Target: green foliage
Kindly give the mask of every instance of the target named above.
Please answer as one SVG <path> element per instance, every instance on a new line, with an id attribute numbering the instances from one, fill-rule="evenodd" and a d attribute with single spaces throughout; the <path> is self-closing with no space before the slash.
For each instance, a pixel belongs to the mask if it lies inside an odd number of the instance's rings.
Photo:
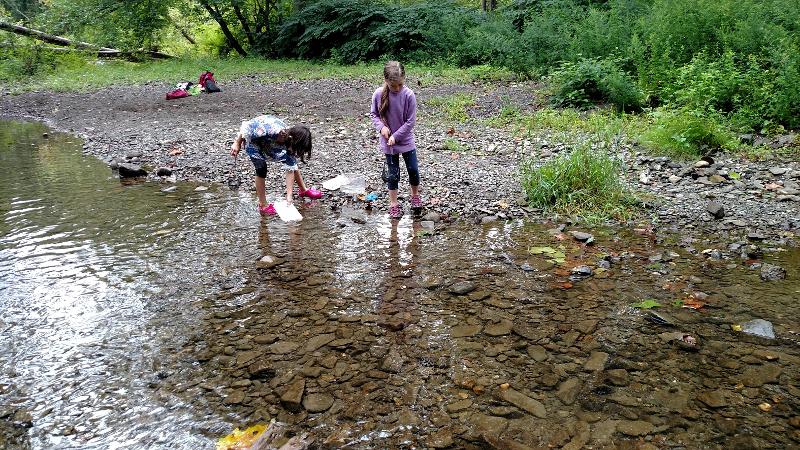
<path id="1" fill-rule="evenodd" d="M 475 16 L 469 10 L 448 1 L 442 4 L 418 3 L 407 5 L 387 5 L 365 0 L 323 0 L 312 2 L 284 23 L 276 46 L 280 55 L 308 58 L 331 58 L 338 62 L 349 63 L 374 59 L 387 55 L 402 59 L 406 56 L 414 55 L 416 60 L 432 60 L 447 59 L 449 45 L 461 40 L 465 21 L 469 22 Z"/>
<path id="2" fill-rule="evenodd" d="M 583 108 L 600 103 L 608 103 L 614 106 L 618 111 L 633 111 L 641 109 L 643 98 L 643 94 L 631 77 L 619 68 L 616 61 L 611 59 L 583 59 L 575 63 L 565 62 L 552 76 L 551 80 L 554 91 L 552 100 L 558 106 L 571 106 Z"/>
<path id="3" fill-rule="evenodd" d="M 609 154 L 583 145 L 540 165 L 533 159 L 525 160 L 521 167 L 521 183 L 530 206 L 562 214 L 580 216 L 589 221 L 598 221 L 613 218 L 619 219 L 631 216 L 633 199 L 623 186 L 620 177 L 620 163 Z"/>
<path id="4" fill-rule="evenodd" d="M 657 153 L 676 158 L 695 158 L 721 150 L 734 150 L 736 146 L 736 139 L 720 122 L 716 117 L 689 110 L 662 110 L 652 113 L 653 125 L 642 134 L 641 140 Z"/>
<path id="5" fill-rule="evenodd" d="M 51 0 L 41 19 L 42 26 L 51 33 L 69 36 L 98 45 L 125 50 L 148 49 L 157 48 L 160 33 L 167 24 L 168 10 L 172 2 L 171 0 Z"/>
<path id="6" fill-rule="evenodd" d="M 0 47 L 0 80 L 4 81 L 13 82 L 27 77 L 42 76 L 61 70 L 66 70 L 85 65 L 87 59 L 79 53 L 58 53 L 45 49 L 41 45 L 26 39 L 16 40 L 12 46 Z"/>
<path id="7" fill-rule="evenodd" d="M 468 108 L 475 104 L 475 100 L 471 95 L 463 94 L 456 94 L 445 97 L 434 97 L 427 101 L 427 104 L 442 111 L 447 119 L 461 123 L 467 121 L 469 117 L 467 113 Z"/>
<path id="8" fill-rule="evenodd" d="M 444 149 L 451 152 L 462 153 L 468 150 L 466 146 L 457 140 L 452 138 L 447 138 L 444 143 Z"/>
<path id="9" fill-rule="evenodd" d="M 488 20 L 468 30 L 466 37 L 462 43 L 456 48 L 456 62 L 462 66 L 468 66 L 488 63 L 495 66 L 508 68 L 515 73 L 523 75 L 529 75 L 533 67 L 530 58 L 529 53 L 521 38 L 521 34 L 514 29 L 509 22 L 498 20 Z"/>

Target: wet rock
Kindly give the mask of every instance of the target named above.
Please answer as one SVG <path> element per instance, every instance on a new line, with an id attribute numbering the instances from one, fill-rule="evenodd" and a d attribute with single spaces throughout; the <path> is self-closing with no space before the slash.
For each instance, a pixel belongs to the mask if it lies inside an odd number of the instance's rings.
<path id="1" fill-rule="evenodd" d="M 498 219 L 499 218 L 495 215 L 490 215 L 482 217 L 481 222 L 483 224 L 489 224 L 497 221 Z"/>
<path id="2" fill-rule="evenodd" d="M 253 342 L 260 345 L 266 345 L 271 344 L 277 341 L 278 337 L 276 335 L 272 334 L 263 334 L 253 338 Z"/>
<path id="3" fill-rule="evenodd" d="M 775 281 L 782 280 L 786 278 L 786 270 L 782 267 L 770 264 L 764 263 L 761 267 L 760 276 L 762 280 L 767 281 Z"/>
<path id="4" fill-rule="evenodd" d="M 574 267 L 571 271 L 572 274 L 578 277 L 588 277 L 592 275 L 593 271 L 590 267 L 585 265 L 581 265 L 581 266 Z"/>
<path id="5" fill-rule="evenodd" d="M 452 414 L 460 412 L 468 409 L 472 407 L 473 401 L 469 399 L 463 399 L 446 405 L 446 410 Z"/>
<path id="6" fill-rule="evenodd" d="M 254 363 L 248 366 L 248 374 L 251 379 L 261 379 L 270 378 L 275 375 L 275 371 L 273 366 L 271 362 L 266 360 L 262 360 Z"/>
<path id="7" fill-rule="evenodd" d="M 616 429 L 620 432 L 626 435 L 635 437 L 642 436 L 649 434 L 653 431 L 654 426 L 650 422 L 639 420 L 633 421 L 627 420 L 623 420 L 618 423 Z"/>
<path id="8" fill-rule="evenodd" d="M 439 222 L 441 219 L 441 217 L 438 213 L 434 212 L 429 212 L 422 217 L 422 221 Z"/>
<path id="9" fill-rule="evenodd" d="M 118 171 L 120 178 L 129 178 L 146 177 L 148 172 L 138 165 L 126 163 L 122 163 L 118 165 Z"/>
<path id="10" fill-rule="evenodd" d="M 275 354 L 287 354 L 293 352 L 299 348 L 299 344 L 294 342 L 286 341 L 282 341 L 271 344 L 268 348 L 268 352 Z"/>
<path id="11" fill-rule="evenodd" d="M 593 333 L 596 329 L 599 322 L 596 320 L 591 319 L 589 320 L 584 320 L 579 322 L 575 324 L 574 329 L 586 335 Z"/>
<path id="12" fill-rule="evenodd" d="M 265 255 L 260 258 L 256 263 L 256 267 L 260 269 L 270 269 L 284 263 L 284 259 L 269 255 Z"/>
<path id="13" fill-rule="evenodd" d="M 305 378 L 299 378 L 288 386 L 286 390 L 280 399 L 283 405 L 290 411 L 299 411 L 300 409 L 305 387 Z"/>
<path id="14" fill-rule="evenodd" d="M 244 391 L 240 390 L 234 390 L 232 393 L 225 397 L 222 404 L 230 405 L 234 405 L 242 403 L 245 399 L 245 395 Z"/>
<path id="15" fill-rule="evenodd" d="M 460 325 L 452 328 L 450 332 L 452 337 L 455 338 L 468 337 L 476 335 L 481 332 L 483 326 L 477 325 Z"/>
<path id="16" fill-rule="evenodd" d="M 707 205 L 706 209 L 708 213 L 712 215 L 715 219 L 720 220 L 725 217 L 725 212 L 724 207 L 720 203 L 716 202 L 712 202 Z"/>
<path id="17" fill-rule="evenodd" d="M 766 364 L 759 366 L 751 367 L 745 370 L 741 377 L 741 382 L 748 387 L 760 387 L 766 384 L 773 384 L 778 382 L 778 379 L 782 372 L 781 368 L 779 366 L 772 364 Z"/>
<path id="18" fill-rule="evenodd" d="M 453 433 L 448 429 L 440 429 L 429 436 L 425 441 L 427 446 L 433 448 L 438 449 L 442 449 L 451 447 L 454 443 L 453 438 Z"/>
<path id="19" fill-rule="evenodd" d="M 570 378 L 560 384 L 556 395 L 565 405 L 572 405 L 575 401 L 581 389 L 582 385 L 581 381 L 576 378 Z"/>
<path id="20" fill-rule="evenodd" d="M 584 370 L 592 372 L 600 371 L 604 369 L 609 356 L 607 353 L 601 352 L 592 352 L 589 358 L 584 365 Z"/>
<path id="21" fill-rule="evenodd" d="M 463 282 L 458 282 L 454 284 L 450 287 L 450 293 L 457 295 L 464 295 L 468 294 L 476 289 L 475 284 L 469 281 L 461 281 Z"/>
<path id="22" fill-rule="evenodd" d="M 763 319 L 755 319 L 741 324 L 742 329 L 740 330 L 744 333 L 765 338 L 774 339 L 775 337 L 774 331 L 772 323 Z"/>
<path id="23" fill-rule="evenodd" d="M 727 402 L 725 398 L 724 391 L 720 390 L 714 391 L 709 391 L 701 393 L 697 397 L 701 402 L 712 408 L 719 408 L 727 406 Z"/>
<path id="24" fill-rule="evenodd" d="M 336 338 L 335 334 L 325 334 L 321 335 L 315 336 L 308 340 L 305 347 L 305 352 L 312 352 L 326 345 L 331 342 Z"/>
<path id="25" fill-rule="evenodd" d="M 694 167 L 699 169 L 700 168 L 706 168 L 710 166 L 710 164 L 709 162 L 704 160 L 701 160 L 694 163 Z"/>
<path id="26" fill-rule="evenodd" d="M 490 336 L 503 336 L 511 334 L 511 332 L 514 324 L 510 321 L 505 320 L 501 320 L 500 322 L 488 324 L 485 328 L 484 333 Z"/>
<path id="27" fill-rule="evenodd" d="M 541 418 L 545 418 L 547 414 L 545 407 L 542 403 L 523 394 L 511 388 L 501 389 L 499 393 L 499 398 L 516 406 L 521 409 L 526 411 L 535 416 Z"/>
<path id="28" fill-rule="evenodd" d="M 173 173 L 171 169 L 166 167 L 159 167 L 157 171 L 157 175 L 161 177 L 167 177 L 171 175 Z"/>
<path id="29" fill-rule="evenodd" d="M 539 345 L 532 345 L 527 348 L 527 352 L 529 356 L 537 362 L 541 362 L 545 361 L 548 357 L 548 353 L 545 348 Z"/>
<path id="30" fill-rule="evenodd" d="M 311 393 L 304 398 L 302 402 L 303 408 L 310 413 L 317 413 L 326 411 L 334 404 L 334 397 L 326 393 Z"/>
<path id="31" fill-rule="evenodd" d="M 382 363 L 381 368 L 383 371 L 391 373 L 400 373 L 405 363 L 405 358 L 394 348 L 392 348 Z"/>
<path id="32" fill-rule="evenodd" d="M 508 426 L 508 420 L 501 417 L 493 416 L 477 413 L 470 416 L 469 421 L 472 426 L 473 426 L 476 437 L 480 438 L 484 435 L 492 435 L 496 436 L 502 434 Z"/>
<path id="33" fill-rule="evenodd" d="M 594 237 L 592 234 L 584 232 L 578 231 L 570 231 L 569 233 L 575 240 L 589 244 L 594 242 Z"/>
<path id="34" fill-rule="evenodd" d="M 625 386 L 629 384 L 629 377 L 628 372 L 624 369 L 611 369 L 606 372 L 607 379 L 615 386 Z"/>

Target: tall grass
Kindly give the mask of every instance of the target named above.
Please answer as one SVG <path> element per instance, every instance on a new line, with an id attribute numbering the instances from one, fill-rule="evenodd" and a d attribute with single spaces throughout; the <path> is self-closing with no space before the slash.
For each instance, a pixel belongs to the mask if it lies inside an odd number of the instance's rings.
<path id="1" fill-rule="evenodd" d="M 582 145 L 543 164 L 533 158 L 524 161 L 520 170 L 521 183 L 529 205 L 553 213 L 580 217 L 590 222 L 598 222 L 611 219 L 622 220 L 629 218 L 634 214 L 635 197 L 628 191 L 621 180 L 621 162 L 605 152 L 593 149 L 587 145 Z"/>

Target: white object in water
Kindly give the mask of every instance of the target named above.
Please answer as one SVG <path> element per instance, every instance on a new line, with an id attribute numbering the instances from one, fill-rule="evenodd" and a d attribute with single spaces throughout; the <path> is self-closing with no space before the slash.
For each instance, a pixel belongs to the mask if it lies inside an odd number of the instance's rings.
<path id="1" fill-rule="evenodd" d="M 348 183 L 349 179 L 345 174 L 341 174 L 333 178 L 328 180 L 322 183 L 322 186 L 324 189 L 333 191 L 337 190 L 342 186 Z"/>
<path id="2" fill-rule="evenodd" d="M 294 205 L 295 204 L 290 204 L 285 200 L 281 200 L 273 203 L 275 209 L 280 218 L 285 222 L 296 221 L 302 221 L 302 216 Z"/>

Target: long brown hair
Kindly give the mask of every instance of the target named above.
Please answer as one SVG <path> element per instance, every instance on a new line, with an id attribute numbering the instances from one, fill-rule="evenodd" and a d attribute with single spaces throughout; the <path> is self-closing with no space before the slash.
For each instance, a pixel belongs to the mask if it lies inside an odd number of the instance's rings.
<path id="1" fill-rule="evenodd" d="M 404 66 L 399 61 L 388 61 L 384 67 L 384 84 L 380 99 L 379 110 L 379 115 L 385 124 L 388 126 L 386 115 L 389 108 L 389 83 L 399 83 L 404 82 L 405 76 Z"/>
<path id="2" fill-rule="evenodd" d="M 311 158 L 312 140 L 312 135 L 308 127 L 303 125 L 295 125 L 288 129 L 287 146 L 291 155 L 298 157 L 305 163 L 305 157 Z"/>

